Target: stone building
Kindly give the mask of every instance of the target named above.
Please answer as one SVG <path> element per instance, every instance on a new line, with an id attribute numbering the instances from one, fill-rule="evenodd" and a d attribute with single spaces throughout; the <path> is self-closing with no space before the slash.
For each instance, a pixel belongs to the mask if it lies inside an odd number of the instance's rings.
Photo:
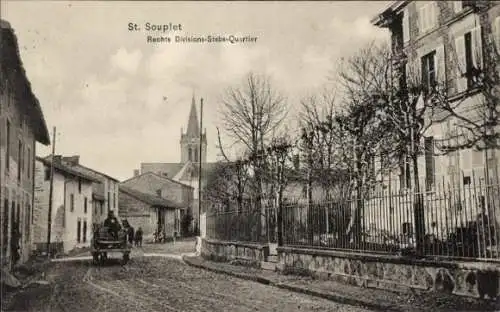
<path id="1" fill-rule="evenodd" d="M 160 197 L 172 203 L 176 203 L 174 207 L 170 207 L 168 208 L 174 210 L 174 214 L 169 216 L 168 218 L 173 218 L 172 220 L 168 219 L 167 222 L 172 221 L 175 225 L 176 232 L 180 234 L 180 229 L 181 221 L 184 215 L 193 204 L 193 187 L 171 179 L 165 176 L 161 176 L 152 172 L 147 172 L 131 178 L 122 182 L 121 187 L 126 187 L 130 189 L 154 196 Z"/>
<path id="2" fill-rule="evenodd" d="M 118 218 L 119 216 L 118 202 L 119 192 L 119 187 L 120 183 L 119 180 L 99 171 L 87 167 L 80 163 L 80 156 L 76 155 L 76 156 L 61 157 L 63 162 L 72 169 L 79 172 L 92 177 L 99 181 L 92 183 L 93 195 L 92 201 L 93 205 L 93 217 L 92 224 L 101 224 L 106 219 L 108 211 L 112 210 Z"/>
<path id="3" fill-rule="evenodd" d="M 16 35 L 8 22 L 1 20 L 0 25 L 0 119 L 0 197 L 2 238 L 1 242 L 1 259 L 2 267 L 12 268 L 13 262 L 24 262 L 29 258 L 31 250 L 31 230 L 33 223 L 32 213 L 34 204 L 34 177 L 36 146 L 36 142 L 46 145 L 50 144 L 49 134 L 40 104 L 32 90 L 21 60 Z M 13 260 L 14 251 L 12 243 L 17 240 L 18 242 L 20 258 Z"/>
<path id="4" fill-rule="evenodd" d="M 199 219 L 198 207 L 199 183 L 199 165 L 201 160 L 202 170 L 201 183 L 202 181 L 202 191 L 206 182 L 206 178 L 216 163 L 207 163 L 207 140 L 206 131 L 201 136 L 199 122 L 197 115 L 195 98 L 193 97 L 189 115 L 187 129 L 185 133 L 181 128 L 180 145 L 180 162 L 176 163 L 141 163 L 140 168 L 140 172 L 137 170 L 134 171 L 134 175 L 143 174 L 147 172 L 153 172 L 159 175 L 175 180 L 192 187 L 194 196 L 189 209 L 192 214 L 194 227 L 198 228 L 197 223 Z M 199 157 L 200 147 L 200 141 L 202 148 L 201 159 Z"/>
<path id="5" fill-rule="evenodd" d="M 388 29 L 391 36 L 392 62 L 394 84 L 404 89 L 410 79 L 417 78 L 426 89 L 441 87 L 447 100 L 458 114 L 474 121 L 481 120 L 480 112 L 484 111 L 486 97 L 476 83 L 474 72 L 489 70 L 490 66 L 500 66 L 499 57 L 491 63 L 491 56 L 500 50 L 500 4 L 492 1 L 395 1 L 385 10 L 376 16 L 372 21 L 374 25 Z M 486 184 L 497 184 L 499 155 L 499 151 L 493 148 L 482 150 L 465 147 L 455 151 L 446 151 L 442 146 L 458 146 L 470 139 L 470 134 L 463 130 L 464 123 L 449 114 L 446 110 L 437 109 L 428 115 L 430 126 L 421 145 L 425 147 L 423 155 L 419 157 L 419 178 L 422 191 L 429 194 L 452 185 L 456 189 L 467 189 Z M 447 203 L 448 208 L 428 210 L 427 233 L 433 232 L 435 227 L 441 229 L 448 228 L 449 223 L 464 224 L 472 221 L 480 211 L 480 203 L 487 194 L 476 188 L 469 194 L 458 195 L 456 201 Z M 408 188 L 411 181 L 401 174 L 389 180 L 387 175 L 381 178 L 386 187 L 391 180 L 392 190 Z M 412 214 L 394 215 L 395 211 L 383 213 L 395 220 L 412 220 Z M 487 209 L 490 216 L 494 214 L 494 202 L 486 200 Z M 417 102 L 422 106 L 428 103 L 424 93 Z M 381 220 L 387 224 L 398 229 L 400 224 L 393 224 L 386 220 Z M 433 198 L 436 203 L 444 198 Z M 412 171 L 409 165 L 405 171 Z"/>
<path id="6" fill-rule="evenodd" d="M 152 238 L 154 232 L 159 231 L 164 231 L 166 239 L 171 239 L 180 233 L 179 214 L 181 207 L 178 203 L 167 199 L 159 195 L 155 195 L 140 191 L 123 185 L 120 187 L 119 204 L 119 213 L 122 220 L 126 219 L 132 227 L 136 230 L 140 227 L 142 229 L 144 239 L 148 240 Z"/>
<path id="7" fill-rule="evenodd" d="M 76 248 L 89 246 L 92 232 L 92 184 L 100 182 L 93 177 L 74 170 L 63 162 L 61 156 L 56 156 L 54 164 L 51 221 L 51 253 L 66 252 Z M 43 158 L 37 157 L 35 169 L 35 201 L 33 215 L 33 243 L 36 250 L 44 252 L 47 247 L 47 237 L 51 171 L 51 158 Z"/>

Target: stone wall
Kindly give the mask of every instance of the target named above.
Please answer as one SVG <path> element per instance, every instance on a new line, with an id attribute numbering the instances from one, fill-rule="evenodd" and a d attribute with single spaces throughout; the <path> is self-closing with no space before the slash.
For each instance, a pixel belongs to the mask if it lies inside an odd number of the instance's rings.
<path id="1" fill-rule="evenodd" d="M 269 254 L 269 245 L 255 244 L 239 242 L 234 242 L 222 241 L 207 239 L 202 239 L 201 256 L 206 259 L 225 262 L 227 261 L 240 262 L 240 264 L 246 264 L 251 266 L 260 267 L 260 262 L 266 260 Z"/>
<path id="2" fill-rule="evenodd" d="M 495 298 L 499 296 L 500 278 L 500 266 L 489 263 L 454 262 L 429 260 L 418 260 L 386 255 L 370 255 L 321 250 L 303 249 L 287 247 L 278 247 L 279 263 L 277 267 L 280 272 L 286 274 L 306 274 L 321 279 L 330 279 L 363 287 L 381 288 L 396 291 L 406 291 L 410 289 L 432 290 L 452 293 L 458 295 L 485 298 Z"/>

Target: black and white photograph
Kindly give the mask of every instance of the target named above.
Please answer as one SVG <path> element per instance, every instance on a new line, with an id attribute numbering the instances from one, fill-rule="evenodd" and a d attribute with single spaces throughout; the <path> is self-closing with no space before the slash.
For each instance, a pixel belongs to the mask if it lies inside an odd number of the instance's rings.
<path id="1" fill-rule="evenodd" d="M 0 3 L 0 203 L 1 312 L 246 312 L 255 311 L 270 312 L 419 312 L 500 311 L 500 1 L 277 1 L 5 0 Z"/>

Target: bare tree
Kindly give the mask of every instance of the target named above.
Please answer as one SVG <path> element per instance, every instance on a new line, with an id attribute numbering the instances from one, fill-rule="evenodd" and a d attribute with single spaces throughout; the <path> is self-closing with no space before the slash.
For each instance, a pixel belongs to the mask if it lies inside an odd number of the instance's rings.
<path id="1" fill-rule="evenodd" d="M 246 150 L 248 154 L 248 163 L 254 174 L 253 180 L 253 196 L 255 197 L 256 209 L 263 210 L 262 198 L 263 188 L 263 171 L 265 163 L 265 144 L 268 142 L 274 131 L 278 129 L 287 114 L 287 105 L 286 100 L 282 94 L 273 87 L 269 77 L 252 73 L 248 73 L 242 84 L 236 87 L 229 87 L 222 96 L 220 113 L 222 117 L 222 126 L 225 133 L 236 145 L 243 146 Z M 223 151 L 222 155 L 227 155 Z"/>
<path id="2" fill-rule="evenodd" d="M 361 236 L 364 205 L 363 201 L 364 191 L 368 190 L 369 183 L 375 178 L 374 165 L 374 160 L 386 141 L 387 133 L 384 128 L 385 124 L 378 117 L 380 108 L 378 97 L 385 95 L 390 87 L 390 70 L 388 60 L 389 51 L 385 45 L 378 45 L 372 42 L 347 59 L 342 59 L 338 80 L 342 90 L 343 109 L 342 113 L 337 115 L 335 120 L 344 136 L 344 146 L 350 149 L 350 154 L 346 161 L 351 163 L 355 186 L 357 203 L 353 208 L 347 233 L 355 243 L 361 243 Z"/>

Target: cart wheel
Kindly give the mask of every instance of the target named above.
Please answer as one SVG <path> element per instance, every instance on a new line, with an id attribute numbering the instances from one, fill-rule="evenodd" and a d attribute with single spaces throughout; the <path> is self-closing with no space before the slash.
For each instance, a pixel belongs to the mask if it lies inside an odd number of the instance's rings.
<path id="1" fill-rule="evenodd" d="M 130 257 L 128 253 L 124 253 L 123 256 L 122 260 L 122 264 L 127 264 L 130 259 Z"/>

